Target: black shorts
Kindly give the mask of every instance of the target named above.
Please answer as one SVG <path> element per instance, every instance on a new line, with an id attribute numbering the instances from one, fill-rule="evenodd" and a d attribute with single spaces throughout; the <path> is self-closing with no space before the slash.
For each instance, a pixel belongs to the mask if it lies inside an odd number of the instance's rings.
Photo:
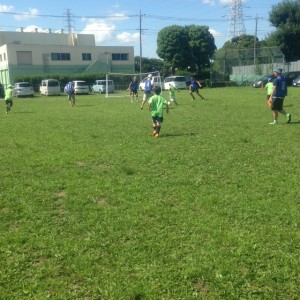
<path id="1" fill-rule="evenodd" d="M 284 97 L 273 97 L 272 100 L 272 108 L 270 108 L 274 111 L 279 111 L 283 110 L 283 105 Z"/>

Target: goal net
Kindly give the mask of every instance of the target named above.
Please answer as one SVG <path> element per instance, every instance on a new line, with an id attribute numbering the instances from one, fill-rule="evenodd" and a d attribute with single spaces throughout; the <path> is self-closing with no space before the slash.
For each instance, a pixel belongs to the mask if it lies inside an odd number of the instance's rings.
<path id="1" fill-rule="evenodd" d="M 144 83 L 147 78 L 149 74 L 151 74 L 153 83 L 154 86 L 159 85 L 163 91 L 164 87 L 164 84 L 158 71 L 154 72 L 142 73 L 131 74 L 121 73 L 106 73 L 106 86 L 105 93 L 106 97 L 131 97 L 128 89 L 131 81 L 135 76 L 138 83 L 138 92 L 142 92 L 144 88 Z M 114 88 L 110 87 L 113 86 Z"/>

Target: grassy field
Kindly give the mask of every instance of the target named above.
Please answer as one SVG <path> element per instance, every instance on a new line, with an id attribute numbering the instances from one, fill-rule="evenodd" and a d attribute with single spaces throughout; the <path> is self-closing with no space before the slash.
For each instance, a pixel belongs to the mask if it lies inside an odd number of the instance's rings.
<path id="1" fill-rule="evenodd" d="M 269 125 L 273 118 L 266 104 L 266 91 L 249 87 L 200 90 L 208 101 L 192 100 L 185 90 L 177 94 L 178 106 L 172 106 L 163 124 L 159 139 L 153 138 L 149 111 L 139 109 L 140 103 L 130 103 L 129 95 L 107 99 L 104 95 L 77 96 L 76 107 L 70 107 L 65 96 L 15 99 L 12 112 L 6 116 L 3 100 L 1 101 L 0 124 L 0 299 L 117 299 L 147 300 L 156 299 L 300 299 L 300 180 L 299 157 L 300 125 L 300 89 L 290 88 L 285 103 L 286 110 L 292 114 L 292 124 L 286 124 L 285 116 L 280 116 L 278 126 Z"/>

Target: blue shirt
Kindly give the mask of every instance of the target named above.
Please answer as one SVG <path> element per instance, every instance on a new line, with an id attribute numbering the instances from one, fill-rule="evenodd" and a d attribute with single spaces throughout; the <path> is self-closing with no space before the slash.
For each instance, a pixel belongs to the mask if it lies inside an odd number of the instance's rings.
<path id="1" fill-rule="evenodd" d="M 277 97 L 282 98 L 286 96 L 287 94 L 287 87 L 286 83 L 285 78 L 279 76 L 275 78 L 273 82 L 273 85 L 277 87 L 276 88 L 274 95 L 273 93 L 273 97 Z"/>
<path id="2" fill-rule="evenodd" d="M 196 80 L 191 80 L 191 85 L 193 90 L 197 90 L 199 88 L 198 84 Z"/>
<path id="3" fill-rule="evenodd" d="M 152 91 L 152 81 L 149 79 L 148 78 L 145 82 L 145 86 L 144 90 L 147 94 L 148 93 Z"/>
<path id="4" fill-rule="evenodd" d="M 130 89 L 133 90 L 137 90 L 138 86 L 138 82 L 135 80 L 133 80 L 130 85 Z"/>

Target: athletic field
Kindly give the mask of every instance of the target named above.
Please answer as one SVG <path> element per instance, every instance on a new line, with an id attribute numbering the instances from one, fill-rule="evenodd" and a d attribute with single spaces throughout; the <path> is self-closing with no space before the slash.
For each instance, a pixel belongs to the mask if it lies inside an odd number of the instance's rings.
<path id="1" fill-rule="evenodd" d="M 269 125 L 273 118 L 266 102 L 266 91 L 252 87 L 200 89 L 205 99 L 192 101 L 187 90 L 176 93 L 179 106 L 171 106 L 169 114 L 165 114 L 160 137 L 153 139 L 150 114 L 146 106 L 141 111 L 139 102 L 131 103 L 127 92 L 117 93 L 108 98 L 98 94 L 77 96 L 75 108 L 69 106 L 65 95 L 54 97 L 15 98 L 12 113 L 5 114 L 4 100 L 0 102 L 0 299 L 72 299 L 136 300 L 247 299 L 300 299 L 300 184 L 299 152 L 300 130 L 300 88 L 289 88 L 289 95 L 285 100 L 285 109 L 292 114 L 292 124 L 286 124 L 285 116 L 279 115 L 279 126 Z"/>

